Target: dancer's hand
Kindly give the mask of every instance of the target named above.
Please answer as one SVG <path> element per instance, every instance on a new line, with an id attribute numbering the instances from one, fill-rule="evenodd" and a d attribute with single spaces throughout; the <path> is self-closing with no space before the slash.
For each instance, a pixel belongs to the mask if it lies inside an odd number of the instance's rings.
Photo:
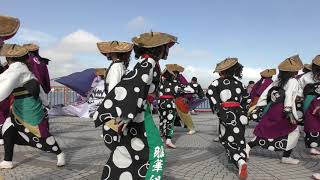
<path id="1" fill-rule="evenodd" d="M 131 119 L 122 118 L 121 120 L 117 122 L 118 124 L 118 133 L 120 133 L 124 132 L 124 131 L 127 127 L 129 123 L 131 120 Z"/>
<path id="2" fill-rule="evenodd" d="M 289 115 L 288 113 L 289 119 L 291 124 L 297 124 L 297 122 L 295 118 L 291 112 Z"/>
<path id="3" fill-rule="evenodd" d="M 127 127 L 128 124 L 127 124 L 122 121 L 118 124 L 118 132 L 124 132 L 124 131 Z"/>

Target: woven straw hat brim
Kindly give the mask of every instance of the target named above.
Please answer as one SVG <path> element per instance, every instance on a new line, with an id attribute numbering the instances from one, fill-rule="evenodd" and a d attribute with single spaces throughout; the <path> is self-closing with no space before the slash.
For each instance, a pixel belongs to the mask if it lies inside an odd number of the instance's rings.
<path id="1" fill-rule="evenodd" d="M 312 63 L 316 65 L 320 66 L 320 55 L 318 55 L 313 59 Z"/>
<path id="2" fill-rule="evenodd" d="M 215 69 L 214 72 L 221 72 L 226 70 L 232 67 L 238 63 L 238 59 L 236 58 L 226 58 L 226 59 L 217 64 Z"/>
<path id="3" fill-rule="evenodd" d="M 263 71 L 259 74 L 263 77 L 271 77 L 276 74 L 276 69 L 267 69 Z"/>
<path id="4" fill-rule="evenodd" d="M 140 35 L 133 38 L 132 37 L 132 41 L 135 45 L 146 48 L 152 48 L 167 44 L 172 43 L 177 43 L 177 37 L 174 36 L 166 33 L 156 32 L 151 32 L 147 33 L 144 33 Z"/>
<path id="5" fill-rule="evenodd" d="M 13 17 L 7 16 L 1 16 L 0 14 L 0 37 L 11 36 L 15 34 L 18 30 L 20 26 L 20 22 L 19 19 Z"/>
<path id="6" fill-rule="evenodd" d="M 39 46 L 35 44 L 31 43 L 29 44 L 24 44 L 23 47 L 27 49 L 29 51 L 35 51 L 39 50 Z"/>
<path id="7" fill-rule="evenodd" d="M 132 43 L 124 42 L 114 41 L 111 41 L 107 42 L 99 42 L 98 41 L 97 46 L 99 50 L 102 54 L 117 53 L 124 53 L 132 51 L 133 47 L 133 45 Z"/>
<path id="8" fill-rule="evenodd" d="M 100 75 L 105 76 L 107 72 L 107 69 L 105 68 L 96 68 L 96 75 L 99 76 Z"/>
<path id="9" fill-rule="evenodd" d="M 300 55 L 297 55 L 290 57 L 286 59 L 282 62 L 279 64 L 278 69 L 282 71 L 296 72 L 297 71 L 301 70 L 303 68 L 303 64 L 299 56 Z"/>
<path id="10" fill-rule="evenodd" d="M 171 74 L 174 74 L 175 71 L 181 72 L 180 73 L 184 71 L 184 68 L 181 66 L 177 64 L 168 64 L 167 63 L 166 68 Z"/>
<path id="11" fill-rule="evenodd" d="M 175 71 L 180 72 L 180 73 L 184 71 L 184 67 L 181 66 L 177 64 L 166 64 L 166 68 L 163 70 L 161 74 L 163 75 L 167 70 L 170 74 L 175 75 L 174 71 L 175 73 Z"/>
<path id="12" fill-rule="evenodd" d="M 28 50 L 22 46 L 15 44 L 4 44 L 0 50 L 0 56 L 11 57 L 21 57 L 27 54 L 28 54 Z"/>
<path id="13" fill-rule="evenodd" d="M 312 71 L 312 65 L 310 64 L 304 64 L 304 68 L 310 70 L 308 71 Z"/>

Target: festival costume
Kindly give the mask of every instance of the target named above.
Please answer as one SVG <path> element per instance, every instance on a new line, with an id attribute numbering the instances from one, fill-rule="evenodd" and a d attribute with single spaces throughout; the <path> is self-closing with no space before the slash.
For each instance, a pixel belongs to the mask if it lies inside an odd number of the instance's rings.
<path id="1" fill-rule="evenodd" d="M 189 130 L 188 134 L 191 135 L 195 133 L 194 123 L 193 122 L 192 117 L 190 113 L 190 103 L 192 103 L 193 99 L 193 95 L 198 92 L 198 88 L 189 84 L 185 78 L 182 74 L 178 74 L 176 79 L 184 86 L 188 86 L 192 88 L 194 92 L 195 93 L 182 94 L 178 94 L 178 96 L 175 101 L 176 108 L 177 114 L 174 124 L 176 126 L 186 126 Z"/>
<path id="2" fill-rule="evenodd" d="M 165 163 L 165 154 L 163 145 L 159 134 L 152 117 L 150 106 L 146 100 L 148 93 L 152 93 L 159 82 L 160 69 L 156 60 L 153 59 L 151 54 L 144 54 L 139 59 L 133 70 L 124 75 L 119 83 L 107 94 L 105 99 L 94 115 L 95 123 L 96 127 L 106 124 L 110 125 L 114 124 L 115 119 L 118 120 L 130 121 L 123 133 L 119 132 L 117 136 L 110 137 L 104 135 L 104 140 L 106 144 L 116 144 L 112 148 L 110 157 L 105 166 L 101 179 L 110 179 L 114 180 L 119 179 L 137 180 L 142 179 L 162 179 Z M 146 48 L 150 48 L 177 42 L 177 38 L 173 36 L 164 33 L 150 32 L 133 38 L 133 43 L 137 46 Z M 114 128 L 111 126 L 103 126 L 106 128 Z"/>
<path id="3" fill-rule="evenodd" d="M 40 47 L 35 44 L 24 44 L 23 47 L 27 49 L 29 52 L 29 57 L 27 61 L 27 62 L 30 67 L 32 72 L 35 76 L 42 87 L 45 93 L 48 94 L 51 90 L 50 79 L 47 64 L 42 61 L 42 57 L 40 57 L 38 53 Z"/>
<path id="4" fill-rule="evenodd" d="M 301 99 L 297 99 L 296 103 L 297 115 L 298 113 L 299 120 L 298 125 L 303 126 L 304 126 L 304 102 L 302 98 Z M 300 85 L 299 86 L 299 96 L 302 97 L 303 97 L 303 91 L 304 89 L 300 86 L 303 85 L 299 82 L 301 81 L 300 79 L 306 74 L 312 70 L 312 65 L 310 64 L 304 64 L 303 73 L 296 76 L 297 81 L 298 80 Z M 309 83 L 313 83 L 315 82 L 311 82 Z"/>
<path id="5" fill-rule="evenodd" d="M 212 82 L 209 87 L 206 95 L 208 98 L 216 108 L 219 114 L 219 138 L 221 143 L 225 148 L 227 157 L 229 161 L 239 168 L 239 172 L 240 178 L 246 178 L 247 174 L 246 167 L 246 163 L 247 156 L 245 150 L 246 145 L 245 134 L 245 125 L 247 125 L 248 121 L 246 114 L 248 112 L 246 108 L 249 102 L 248 101 L 249 96 L 243 87 L 242 83 L 233 77 L 228 78 L 220 77 Z M 215 72 L 220 72 L 228 69 L 238 63 L 237 58 L 228 58 L 223 61 L 217 64 Z M 241 173 L 243 170 L 244 174 Z"/>
<path id="6" fill-rule="evenodd" d="M 2 85 L 0 88 L 0 102 L 6 98 L 12 93 L 14 97 L 10 118 L 6 119 L 2 127 L 2 133 L 4 141 L 5 157 L 3 162 L 12 162 L 14 144 L 27 145 L 49 152 L 56 154 L 58 158 L 57 166 L 62 166 L 65 164 L 64 155 L 61 150 L 54 137 L 49 133 L 48 124 L 48 116 L 45 108 L 48 104 L 43 89 L 36 80 L 35 76 L 31 73 L 26 65 L 20 62 L 13 62 L 5 72 L 0 75 L 0 84 Z M 3 47 L 0 55 L 8 57 L 21 57 L 27 55 L 27 50 L 21 46 L 13 44 L 15 45 L 6 45 Z M 0 168 L 6 168 L 0 163 Z"/>
<path id="7" fill-rule="evenodd" d="M 11 38 L 15 35 L 18 30 L 20 26 L 20 22 L 19 19 L 12 17 L 8 16 L 4 16 L 0 15 L 0 25 L 1 23 L 0 30 L 0 52 L 1 54 L 1 49 L 3 45 L 5 40 L 7 40 Z M 0 103 L 0 132 L 5 119 L 9 117 L 9 111 L 10 107 L 9 98 L 7 98 L 1 102 Z M 3 143 L 2 133 L 1 135 L 0 133 L 0 145 L 4 144 Z"/>
<path id="8" fill-rule="evenodd" d="M 194 93 L 194 90 L 189 86 L 185 86 L 178 81 L 175 77 L 175 72 L 183 72 L 184 68 L 176 64 L 167 64 L 165 69 L 162 74 L 168 72 L 167 75 L 169 77 L 164 77 L 160 83 L 159 88 L 157 91 L 159 99 L 158 101 L 159 107 L 158 111 L 159 111 L 160 124 L 159 127 L 160 132 L 160 136 L 167 140 L 171 140 L 173 135 L 174 129 L 174 122 L 177 115 L 176 103 L 182 113 L 182 118 L 185 118 L 184 114 L 187 114 L 189 110 L 188 105 L 185 101 L 184 97 L 182 97 L 183 92 L 187 92 Z M 187 108 L 183 107 L 187 106 Z"/>
<path id="9" fill-rule="evenodd" d="M 320 81 L 315 79 L 313 72 L 308 72 L 301 76 L 298 81 L 299 81 L 299 95 L 304 98 L 303 107 L 304 116 L 305 146 L 308 148 L 316 148 L 320 146 L 320 118 L 318 112 L 314 113 L 313 113 L 318 106 L 320 106 Z M 320 66 L 320 55 L 319 55 L 314 58 L 313 63 L 314 65 L 319 66 Z"/>
<path id="10" fill-rule="evenodd" d="M 252 110 L 255 108 L 258 101 L 258 100 L 266 88 L 273 82 L 272 77 L 272 76 L 276 74 L 276 69 L 267 69 L 261 72 L 260 71 L 261 78 L 253 87 L 250 94 L 251 101 L 250 108 L 248 116 L 249 120 L 259 121 L 261 119 L 262 115 L 263 114 L 261 109 L 257 109 L 257 110 L 251 112 L 250 110 Z"/>
<path id="11" fill-rule="evenodd" d="M 300 161 L 290 158 L 291 151 L 296 145 L 298 141 L 299 137 L 299 129 L 297 126 L 296 122 L 298 118 L 295 101 L 298 94 L 298 90 L 299 84 L 297 80 L 292 76 L 282 88 L 279 85 L 280 80 L 277 80 L 270 85 L 262 94 L 256 106 L 259 107 L 265 107 L 263 111 L 264 112 L 261 120 L 253 132 L 255 136 L 248 144 L 249 145 L 247 152 L 253 147 L 258 146 L 273 151 L 284 151 L 283 157 L 281 162 L 285 163 L 296 164 Z M 302 64 L 300 59 L 298 55 L 285 59 L 279 66 L 279 70 L 284 71 L 294 72 L 298 72 L 302 68 Z"/>

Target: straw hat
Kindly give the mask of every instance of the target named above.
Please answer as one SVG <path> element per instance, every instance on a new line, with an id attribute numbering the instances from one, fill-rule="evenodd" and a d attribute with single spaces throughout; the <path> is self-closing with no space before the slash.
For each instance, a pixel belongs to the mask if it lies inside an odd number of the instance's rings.
<path id="1" fill-rule="evenodd" d="M 27 54 L 28 54 L 28 50 L 22 46 L 15 44 L 4 44 L 1 49 L 0 52 L 0 56 L 11 57 L 21 57 Z"/>
<path id="2" fill-rule="evenodd" d="M 304 68 L 308 70 L 312 71 L 312 65 L 310 64 L 304 64 Z M 320 59 L 319 58 L 319 60 L 320 60 Z"/>
<path id="3" fill-rule="evenodd" d="M 99 42 L 98 41 L 97 46 L 99 50 L 102 54 L 117 53 L 124 53 L 132 51 L 133 47 L 133 45 L 132 43 L 116 41 L 109 41 L 107 42 Z"/>
<path id="4" fill-rule="evenodd" d="M 238 59 L 237 58 L 233 58 L 229 57 L 217 64 L 214 72 L 220 72 L 226 70 L 230 68 L 236 64 L 238 63 Z"/>
<path id="5" fill-rule="evenodd" d="M 313 59 L 312 63 L 316 65 L 320 66 L 320 55 L 318 55 Z"/>
<path id="6" fill-rule="evenodd" d="M 0 30 L 0 37 L 11 36 L 15 34 L 19 28 L 20 24 L 20 23 L 19 19 L 13 17 L 5 16 L 0 16 L 0 25 L 1 23 Z"/>
<path id="7" fill-rule="evenodd" d="M 295 55 L 286 59 L 282 62 L 279 64 L 278 69 L 282 71 L 288 71 L 293 72 L 301 70 L 303 68 L 303 64 L 299 56 L 300 55 Z"/>
<path id="8" fill-rule="evenodd" d="M 276 74 L 276 69 L 267 69 L 261 72 L 260 73 L 261 76 L 264 77 L 271 77 Z"/>
<path id="9" fill-rule="evenodd" d="M 30 44 L 24 44 L 23 47 L 25 48 L 29 51 L 35 51 L 39 50 L 39 46 L 33 43 L 28 43 Z"/>
<path id="10" fill-rule="evenodd" d="M 181 72 L 180 73 L 184 71 L 184 68 L 181 66 L 177 64 L 166 64 L 166 68 L 163 70 L 162 74 L 163 74 L 167 71 L 172 74 L 175 75 L 174 72 L 175 71 Z"/>
<path id="11" fill-rule="evenodd" d="M 170 48 L 174 43 L 177 43 L 177 37 L 171 35 L 166 33 L 156 32 L 150 32 L 148 33 L 144 33 L 140 35 L 133 38 L 132 37 L 132 41 L 135 45 L 146 48 L 151 48 L 156 47 L 167 44 L 171 44 Z"/>
<path id="12" fill-rule="evenodd" d="M 100 76 L 106 76 L 107 70 L 106 68 L 96 68 L 96 75 L 98 76 L 102 75 Z"/>

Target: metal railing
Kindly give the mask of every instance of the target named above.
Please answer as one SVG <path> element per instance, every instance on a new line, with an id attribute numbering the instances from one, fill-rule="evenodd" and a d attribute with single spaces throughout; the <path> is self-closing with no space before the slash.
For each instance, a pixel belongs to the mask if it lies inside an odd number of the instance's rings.
<path id="1" fill-rule="evenodd" d="M 53 86 L 52 85 L 51 90 L 48 95 L 48 100 L 52 106 L 61 104 L 68 105 L 76 101 L 78 94 L 72 90 L 66 87 L 62 86 Z"/>
<path id="2" fill-rule="evenodd" d="M 48 101 L 50 102 L 51 106 L 58 105 L 60 104 L 67 105 L 71 104 L 76 101 L 76 100 L 79 96 L 77 93 L 70 89 L 64 86 L 52 86 L 51 89 L 50 93 L 48 95 Z M 209 101 L 207 98 L 206 101 L 205 101 L 199 105 L 196 109 L 197 110 L 201 109 L 202 110 L 210 110 L 210 106 Z"/>

